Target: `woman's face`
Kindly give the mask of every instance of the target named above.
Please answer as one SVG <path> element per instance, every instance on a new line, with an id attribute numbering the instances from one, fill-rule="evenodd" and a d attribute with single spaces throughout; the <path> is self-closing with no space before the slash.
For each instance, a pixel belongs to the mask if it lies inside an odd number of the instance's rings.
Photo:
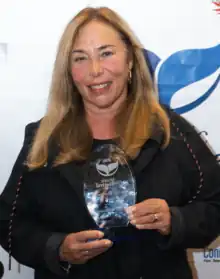
<path id="1" fill-rule="evenodd" d="M 124 43 L 117 32 L 110 26 L 99 21 L 93 20 L 81 29 L 73 46 L 71 65 L 72 78 L 82 97 L 85 107 L 92 107 L 98 109 L 106 109 L 111 107 L 116 103 L 126 99 L 129 69 L 132 65 L 128 60 L 128 52 Z"/>

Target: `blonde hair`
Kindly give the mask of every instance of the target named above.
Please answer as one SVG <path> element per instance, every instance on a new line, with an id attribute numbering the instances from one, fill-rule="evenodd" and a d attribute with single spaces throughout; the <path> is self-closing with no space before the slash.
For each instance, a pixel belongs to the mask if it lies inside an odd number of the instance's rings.
<path id="1" fill-rule="evenodd" d="M 142 51 L 142 46 L 127 24 L 117 13 L 106 7 L 96 8 L 89 7 L 82 10 L 69 22 L 62 36 L 59 44 L 53 72 L 47 111 L 40 123 L 40 125 L 36 132 L 27 160 L 27 164 L 30 169 L 38 168 L 45 164 L 48 159 L 49 148 L 51 140 L 59 146 L 59 153 L 53 162 L 55 166 L 66 163 L 72 160 L 85 160 L 90 152 L 93 140 L 91 132 L 84 115 L 82 99 L 75 86 L 70 71 L 72 47 L 79 31 L 84 25 L 95 19 L 110 25 L 118 32 L 128 48 L 133 58 L 132 79 L 128 89 L 129 90 L 127 102 L 117 117 L 117 125 L 116 129 L 119 136 L 119 143 L 129 158 L 134 158 L 139 152 L 144 143 L 151 137 L 154 130 L 154 125 L 158 124 L 164 132 L 164 138 L 162 146 L 164 148 L 168 145 L 170 137 L 170 131 L 169 120 L 165 112 L 158 102 L 153 82 Z"/>

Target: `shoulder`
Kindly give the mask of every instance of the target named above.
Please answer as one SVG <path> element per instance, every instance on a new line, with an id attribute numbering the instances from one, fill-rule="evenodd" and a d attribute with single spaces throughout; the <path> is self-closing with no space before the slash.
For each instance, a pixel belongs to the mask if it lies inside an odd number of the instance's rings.
<path id="1" fill-rule="evenodd" d="M 173 110 L 167 107 L 164 107 L 170 120 L 171 132 L 171 142 L 174 143 L 175 141 L 175 146 L 178 148 L 177 151 L 178 156 L 182 156 L 184 153 L 189 155 L 194 161 L 198 162 L 199 159 L 202 162 L 210 162 L 210 165 L 216 165 L 217 161 L 215 152 L 206 139 L 202 137 L 200 132 L 198 128 L 185 118 L 178 114 Z"/>
<path id="2" fill-rule="evenodd" d="M 19 181 L 20 177 L 22 177 L 24 173 L 27 169 L 25 164 L 29 150 L 31 144 L 35 134 L 40 124 L 41 120 L 37 120 L 39 121 L 29 123 L 25 125 L 25 129 L 23 145 L 21 147 L 18 153 L 15 161 L 12 167 L 9 179 L 5 187 L 7 189 L 11 187 L 14 191 L 14 186 L 16 186 L 18 181 Z"/>
<path id="3" fill-rule="evenodd" d="M 172 109 L 168 107 L 163 105 L 162 107 L 163 107 L 167 114 L 170 120 L 171 130 L 172 131 L 174 132 L 177 131 L 184 133 L 192 133 L 197 134 L 199 133 L 196 127 L 188 120 L 182 116 L 178 114 Z"/>
<path id="4" fill-rule="evenodd" d="M 24 141 L 23 145 L 26 146 L 24 145 L 29 145 L 32 141 L 40 125 L 42 119 L 40 119 L 35 122 L 31 122 L 27 124 L 26 124 L 25 128 L 24 137 Z"/>
<path id="5" fill-rule="evenodd" d="M 200 133 L 196 126 L 187 119 L 177 113 L 172 109 L 164 106 L 164 110 L 165 110 L 170 120 L 171 140 L 178 140 L 178 142 L 183 142 L 188 147 L 190 142 L 193 145 L 201 144 L 204 145 L 203 139 L 201 138 Z"/>

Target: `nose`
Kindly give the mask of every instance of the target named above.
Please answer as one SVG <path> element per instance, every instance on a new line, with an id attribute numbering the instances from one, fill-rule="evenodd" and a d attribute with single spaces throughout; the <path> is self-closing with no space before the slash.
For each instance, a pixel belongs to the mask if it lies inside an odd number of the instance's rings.
<path id="1" fill-rule="evenodd" d="M 95 59 L 91 61 L 90 73 L 92 77 L 96 77 L 101 75 L 103 72 L 103 68 L 99 59 Z"/>

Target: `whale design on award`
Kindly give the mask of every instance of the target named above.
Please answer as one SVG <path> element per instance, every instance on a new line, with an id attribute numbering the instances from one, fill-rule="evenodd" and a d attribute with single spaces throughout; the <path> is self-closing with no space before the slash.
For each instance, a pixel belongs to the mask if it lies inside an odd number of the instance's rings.
<path id="1" fill-rule="evenodd" d="M 118 168 L 118 162 L 115 162 L 111 163 L 111 161 L 108 165 L 109 159 L 106 160 L 103 161 L 105 162 L 100 163 L 99 161 L 96 165 L 97 170 L 101 175 L 106 176 L 110 176 L 115 174 Z M 106 165 L 105 163 L 106 161 Z"/>
<path id="2" fill-rule="evenodd" d="M 87 162 L 84 171 L 84 196 L 88 211 L 96 224 L 100 228 L 124 227 L 128 225 L 129 221 L 125 208 L 126 208 L 136 203 L 136 182 L 130 166 L 122 149 L 115 144 L 103 144 L 91 152 L 91 156 Z"/>

